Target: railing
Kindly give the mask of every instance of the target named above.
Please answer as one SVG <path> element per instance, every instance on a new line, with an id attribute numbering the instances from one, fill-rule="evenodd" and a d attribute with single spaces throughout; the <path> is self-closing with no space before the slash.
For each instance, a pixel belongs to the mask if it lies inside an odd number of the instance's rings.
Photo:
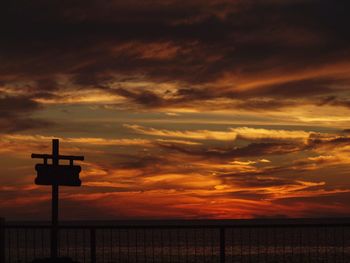
<path id="1" fill-rule="evenodd" d="M 167 262 L 172 263 L 189 262 L 194 263 L 273 262 L 350 262 L 350 223 L 320 224 L 298 223 L 273 224 L 205 223 L 198 221 L 196 225 L 183 223 L 176 224 L 156 223 L 152 224 L 116 225 L 63 225 L 59 227 L 58 251 L 59 257 L 69 257 L 79 262 L 104 263 L 132 263 L 162 263 Z M 44 258 L 50 256 L 50 225 L 29 225 L 7 224 L 5 228 L 5 262 L 30 262 L 35 258 Z"/>

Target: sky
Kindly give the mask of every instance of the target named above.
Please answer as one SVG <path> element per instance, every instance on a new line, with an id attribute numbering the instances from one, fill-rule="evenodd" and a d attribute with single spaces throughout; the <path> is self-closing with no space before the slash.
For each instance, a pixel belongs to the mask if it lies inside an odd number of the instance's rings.
<path id="1" fill-rule="evenodd" d="M 348 31 L 350 2 L 346 0 L 203 0 L 178 1 L 174 0 L 116 1 L 80 0 L 68 1 L 52 0 L 18 1 L 2 3 L 0 19 L 0 214 L 10 220 L 50 219 L 50 187 L 34 185 L 34 165 L 41 161 L 30 159 L 31 153 L 51 153 L 51 139 L 59 138 L 61 154 L 85 155 L 81 175 L 83 187 L 60 187 L 60 214 L 62 219 L 191 219 L 341 217 L 350 216 L 350 39 Z"/>

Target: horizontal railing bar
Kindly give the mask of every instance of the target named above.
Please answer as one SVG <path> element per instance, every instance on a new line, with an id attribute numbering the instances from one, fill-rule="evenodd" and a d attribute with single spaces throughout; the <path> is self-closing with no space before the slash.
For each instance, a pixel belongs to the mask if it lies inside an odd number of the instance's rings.
<path id="1" fill-rule="evenodd" d="M 82 161 L 84 160 L 84 156 L 78 156 L 62 155 L 58 155 L 58 159 L 63 160 L 82 160 Z M 33 153 L 31 156 L 31 158 L 35 158 L 52 159 L 53 157 L 53 155 L 49 154 L 37 154 Z"/>
<path id="2" fill-rule="evenodd" d="M 250 224 L 243 224 L 221 225 L 60 225 L 59 228 L 62 229 L 193 229 L 197 228 L 206 229 L 231 228 L 294 228 L 317 227 L 350 227 L 350 223 L 342 223 L 340 224 L 258 224 L 254 225 Z M 37 225 L 7 224 L 4 228 L 25 228 L 29 229 L 44 228 L 51 228 L 51 225 Z"/>

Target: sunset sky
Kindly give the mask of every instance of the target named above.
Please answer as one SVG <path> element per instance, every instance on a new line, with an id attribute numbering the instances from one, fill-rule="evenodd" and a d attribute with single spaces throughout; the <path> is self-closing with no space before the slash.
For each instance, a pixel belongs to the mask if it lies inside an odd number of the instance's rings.
<path id="1" fill-rule="evenodd" d="M 51 153 L 51 138 L 60 138 L 62 154 L 85 155 L 81 176 L 83 187 L 61 187 L 60 213 L 62 219 L 214 219 L 233 218 L 350 216 L 350 50 L 349 17 L 350 2 L 346 0 L 193 0 L 186 1 L 158 0 L 100 1 L 96 0 L 72 1 L 51 0 L 19 1 L 1 3 L 0 28 L 0 215 L 12 220 L 50 219 L 50 187 L 34 185 L 36 160 L 30 158 L 31 153 Z"/>

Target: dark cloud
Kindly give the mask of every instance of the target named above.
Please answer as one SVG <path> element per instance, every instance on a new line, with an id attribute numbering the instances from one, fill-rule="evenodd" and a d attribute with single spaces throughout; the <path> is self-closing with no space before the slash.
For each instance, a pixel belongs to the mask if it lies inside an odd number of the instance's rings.
<path id="1" fill-rule="evenodd" d="M 342 136 L 328 137 L 323 137 L 319 135 L 315 134 L 311 134 L 308 140 L 306 148 L 311 149 L 315 149 L 323 147 L 335 148 L 337 147 L 346 146 L 350 144 L 350 137 L 346 136 Z"/>
<path id="2" fill-rule="evenodd" d="M 188 106 L 194 103 L 212 99 L 228 98 L 233 100 L 231 104 L 224 106 L 227 107 L 254 111 L 259 110 L 276 110 L 288 107 L 297 106 L 303 104 L 315 104 L 319 106 L 327 105 L 350 107 L 350 100 L 343 100 L 331 95 L 321 99 L 320 96 L 330 94 L 337 92 L 331 86 L 337 83 L 343 85 L 345 81 L 323 78 L 287 82 L 282 84 L 268 85 L 263 86 L 258 89 L 243 91 L 223 91 L 207 88 L 180 88 L 174 96 L 169 98 L 164 98 L 168 95 L 165 90 L 163 95 L 156 94 L 149 90 L 131 91 L 122 88 L 114 89 L 104 89 L 122 96 L 139 105 L 147 107 L 162 107 L 178 105 L 179 106 Z M 303 102 L 295 100 L 297 99 L 303 99 Z"/>
<path id="3" fill-rule="evenodd" d="M 270 142 L 266 143 L 262 142 L 263 143 L 252 143 L 246 146 L 240 147 L 234 147 L 230 148 L 226 147 L 218 148 L 197 148 L 190 148 L 177 145 L 169 143 L 165 144 L 159 143 L 160 146 L 166 149 L 175 151 L 190 155 L 209 158 L 220 159 L 225 158 L 229 159 L 236 158 L 255 157 L 258 156 L 275 155 L 286 154 L 296 152 L 298 152 L 305 147 L 304 146 L 296 143 L 282 142 Z"/>
<path id="4" fill-rule="evenodd" d="M 276 204 L 281 205 L 294 206 L 298 204 L 300 205 L 300 212 L 303 213 L 305 217 L 320 217 L 318 218 L 327 217 L 347 217 L 349 208 L 347 200 L 348 200 L 350 193 L 348 192 L 335 192 L 327 194 L 311 196 L 307 197 L 299 197 L 281 198 L 273 202 Z M 309 209 L 312 207 L 314 209 Z"/>
<path id="5" fill-rule="evenodd" d="M 149 107 L 161 107 L 165 105 L 166 102 L 167 101 L 154 93 L 150 91 L 133 92 L 126 89 L 120 88 L 113 91 L 113 92 L 119 95 L 129 99 L 138 104 Z"/>
<path id="6" fill-rule="evenodd" d="M 234 184 L 242 187 L 259 188 L 270 187 L 279 186 L 300 185 L 302 184 L 300 182 L 296 182 L 295 179 L 291 179 L 280 177 L 267 177 L 259 176 L 261 177 L 255 176 L 247 176 L 247 174 L 241 173 L 243 174 L 232 176 L 231 177 L 231 183 L 235 183 Z M 267 172 L 265 175 L 269 175 Z M 255 191 L 255 189 L 252 190 Z M 225 176 L 228 177 L 230 176 Z"/>
<path id="7" fill-rule="evenodd" d="M 0 96 L 0 127 L 1 133 L 14 132 L 31 129 L 46 127 L 52 123 L 46 120 L 44 120 L 31 118 L 30 115 L 32 112 L 37 110 L 41 108 L 41 106 L 30 98 L 31 97 L 23 96 L 10 97 L 8 96 Z"/>
<path id="8" fill-rule="evenodd" d="M 331 88 L 331 84 L 340 83 L 334 79 L 321 78 L 319 79 L 310 79 L 294 81 L 287 82 L 282 84 L 268 85 L 262 87 L 257 90 L 243 92 L 239 95 L 242 97 L 261 96 L 266 97 L 289 98 L 305 98 L 305 96 L 319 96 L 323 94 L 330 94 L 334 92 L 334 89 Z"/>
<path id="9" fill-rule="evenodd" d="M 323 99 L 319 104 L 321 106 L 325 105 L 340 106 L 347 108 L 350 108 L 350 99 L 338 98 L 340 97 L 334 96 L 328 96 L 324 98 Z"/>
<path id="10" fill-rule="evenodd" d="M 14 114 L 19 114 L 25 112 L 36 110 L 40 107 L 39 104 L 29 98 L 30 97 L 24 96 L 19 96 L 15 97 L 3 96 L 4 97 L 0 97 L 0 114 L 3 116 L 8 116 Z"/>
<path id="11" fill-rule="evenodd" d="M 114 169 L 139 169 L 143 171 L 143 176 L 147 174 L 152 174 L 158 173 L 164 171 L 159 167 L 165 168 L 166 165 L 175 165 L 175 161 L 170 158 L 165 158 L 161 156 L 157 156 L 156 154 L 150 154 L 145 155 L 139 154 L 113 154 L 113 157 L 116 161 L 110 166 Z"/>
<path id="12" fill-rule="evenodd" d="M 227 194 L 226 197 L 243 199 L 248 200 L 260 200 L 268 198 L 271 195 L 261 192 L 263 191 L 258 191 L 254 190 L 256 191 L 237 191 L 230 193 Z"/>
<path id="13" fill-rule="evenodd" d="M 349 52 L 349 39 L 346 26 L 350 21 L 345 11 L 350 4 L 345 1 L 314 0 L 310 1 L 238 1 L 234 4 L 230 1 L 196 1 L 185 3 L 177 1 L 160 1 L 132 2 L 109 1 L 101 5 L 97 0 L 63 2 L 59 1 L 12 1 L 3 4 L 0 29 L 1 37 L 0 47 L 2 59 L 0 70 L 0 80 L 7 82 L 22 80 L 33 80 L 37 82 L 37 97 L 52 96 L 52 91 L 58 88 L 54 80 L 58 74 L 66 74 L 72 77 L 72 81 L 84 88 L 100 87 L 113 80 L 116 74 L 130 76 L 142 74 L 155 81 L 181 81 L 186 88 L 179 88 L 178 97 L 169 102 L 174 104 L 182 104 L 186 101 L 225 97 L 241 99 L 245 97 L 254 99 L 238 106 L 248 109 L 277 108 L 290 106 L 289 102 L 275 102 L 267 103 L 259 102 L 256 98 L 260 96 L 290 98 L 334 93 L 334 83 L 336 79 L 313 78 L 299 81 L 289 81 L 285 84 L 276 84 L 264 87 L 255 92 L 244 92 L 240 94 L 227 92 L 219 93 L 204 89 L 193 89 L 190 85 L 214 81 L 227 72 L 247 75 L 276 70 L 282 75 L 303 68 L 310 68 L 344 61 L 344 55 Z M 164 107 L 169 101 L 163 99 L 151 92 L 152 87 L 147 87 L 146 91 L 135 92 L 122 88 L 115 91 L 123 96 L 130 98 L 132 102 L 149 107 Z M 146 56 L 134 51 L 146 52 L 149 44 L 160 45 L 166 42 L 177 48 L 176 55 L 167 57 Z M 133 42 L 129 48 L 120 48 Z"/>
<path id="14" fill-rule="evenodd" d="M 200 148 L 196 147 L 192 149 L 188 148 L 184 148 L 180 145 L 170 144 L 169 143 L 165 144 L 159 143 L 162 147 L 187 154 L 217 158 L 241 158 L 258 156 L 287 154 L 292 153 L 296 153 L 304 151 L 310 151 L 320 149 L 322 148 L 333 149 L 350 145 L 350 137 L 341 135 L 330 135 L 311 133 L 305 143 L 280 140 L 275 140 L 268 142 L 251 143 L 242 147 L 235 147 L 231 148 L 227 147 L 217 148 Z M 318 160 L 324 162 L 328 160 Z M 348 131 L 344 130 L 345 134 Z"/>
<path id="15" fill-rule="evenodd" d="M 249 110 L 251 111 L 272 110 L 278 110 L 285 107 L 289 107 L 299 105 L 301 104 L 296 102 L 286 100 L 282 100 L 270 99 L 266 100 L 256 99 L 250 99 L 246 100 L 243 100 L 231 106 L 234 108 Z"/>

